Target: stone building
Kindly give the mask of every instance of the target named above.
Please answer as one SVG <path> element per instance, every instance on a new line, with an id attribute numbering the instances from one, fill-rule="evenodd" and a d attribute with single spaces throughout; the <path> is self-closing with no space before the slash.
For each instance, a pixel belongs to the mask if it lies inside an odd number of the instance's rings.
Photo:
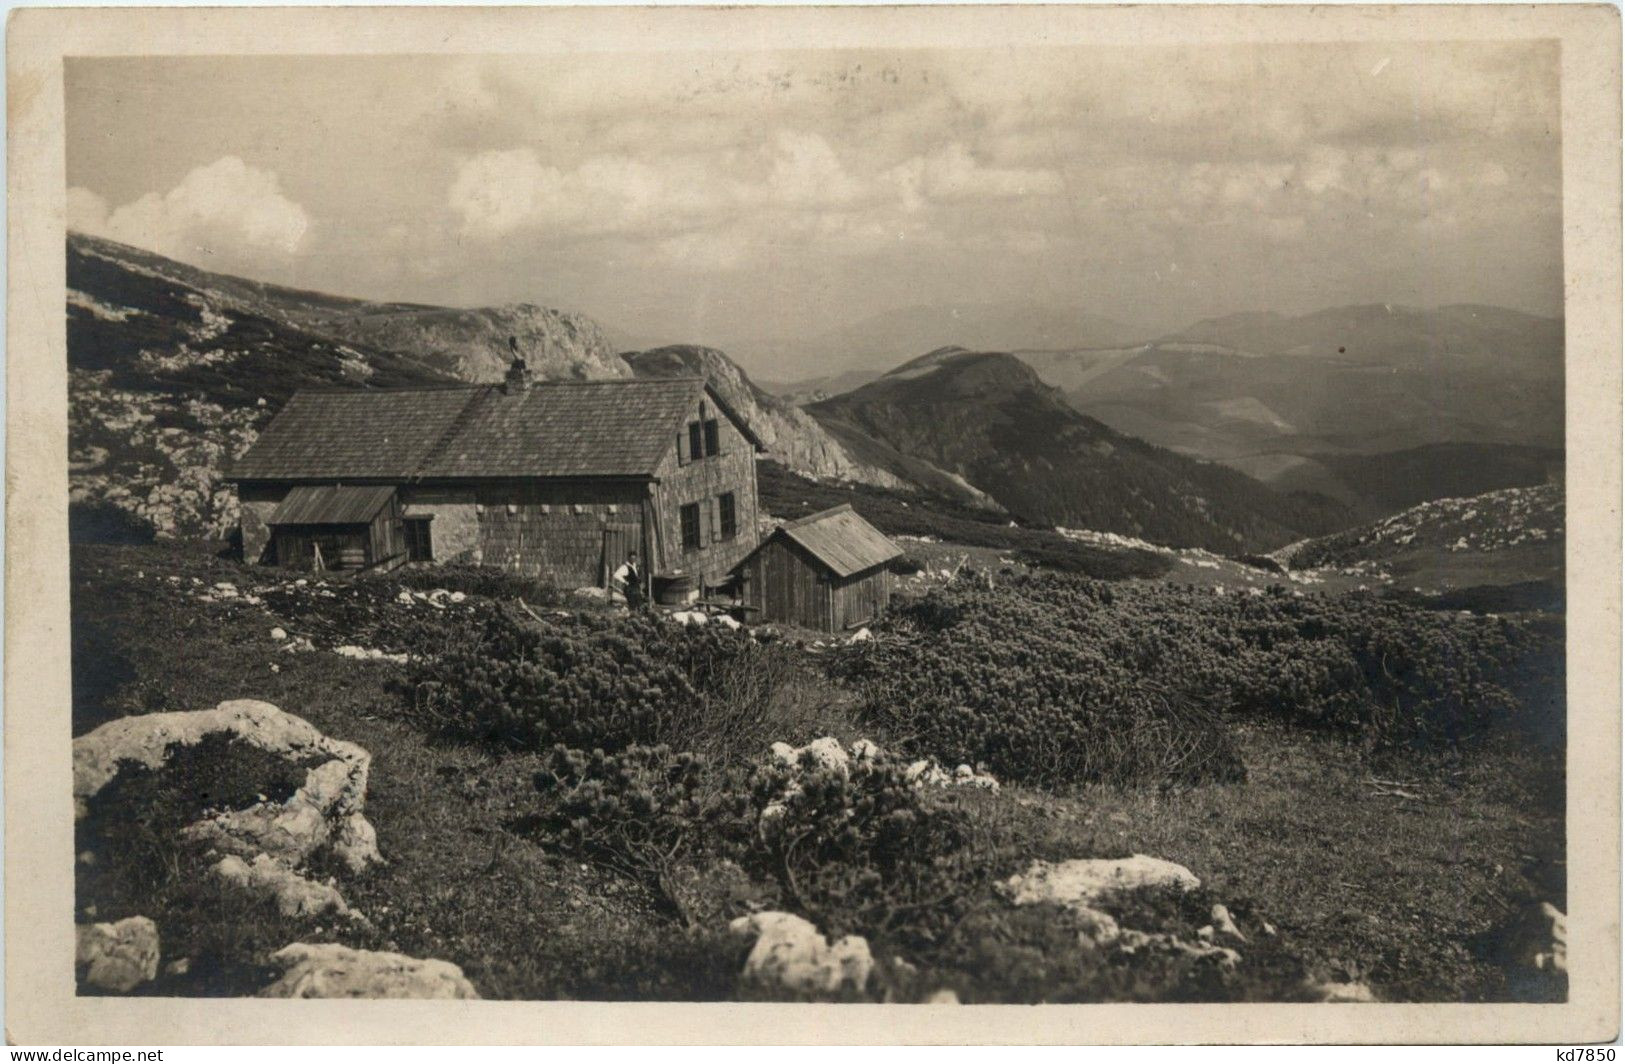
<path id="1" fill-rule="evenodd" d="M 563 587 L 601 586 L 630 551 L 638 553 L 646 577 L 685 577 L 706 587 L 718 584 L 757 544 L 756 452 L 763 446 L 749 428 L 701 378 L 533 382 L 520 359 L 500 385 L 384 390 L 309 390 L 297 392 L 226 475 L 238 486 L 245 559 L 302 568 L 388 568 L 407 563 L 472 562 L 543 576 Z"/>

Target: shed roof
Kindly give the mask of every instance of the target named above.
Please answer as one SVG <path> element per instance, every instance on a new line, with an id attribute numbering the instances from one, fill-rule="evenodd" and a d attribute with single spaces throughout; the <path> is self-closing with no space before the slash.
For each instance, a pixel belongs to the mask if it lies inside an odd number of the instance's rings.
<path id="1" fill-rule="evenodd" d="M 846 577 L 880 566 L 902 555 L 903 551 L 854 510 L 849 503 L 783 525 L 777 530 L 804 548 L 839 576 Z"/>
<path id="2" fill-rule="evenodd" d="M 319 485 L 315 486 L 299 486 L 292 488 L 266 521 L 270 526 L 362 524 L 369 523 L 387 505 L 396 490 L 391 486 Z"/>
<path id="3" fill-rule="evenodd" d="M 760 449 L 761 441 L 700 377 L 536 383 L 521 391 L 489 386 L 380 390 L 298 391 L 229 471 L 232 480 L 383 479 L 614 476 L 651 476 L 675 440 L 688 413 L 704 394 Z"/>

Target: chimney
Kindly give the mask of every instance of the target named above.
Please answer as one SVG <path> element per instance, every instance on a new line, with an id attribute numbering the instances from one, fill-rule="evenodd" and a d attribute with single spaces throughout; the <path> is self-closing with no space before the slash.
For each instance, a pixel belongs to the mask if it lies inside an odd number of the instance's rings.
<path id="1" fill-rule="evenodd" d="M 504 392 L 510 394 L 527 392 L 530 386 L 532 378 L 525 359 L 519 353 L 517 338 L 511 335 L 507 340 L 513 357 L 509 368 L 506 373 L 503 386 Z"/>

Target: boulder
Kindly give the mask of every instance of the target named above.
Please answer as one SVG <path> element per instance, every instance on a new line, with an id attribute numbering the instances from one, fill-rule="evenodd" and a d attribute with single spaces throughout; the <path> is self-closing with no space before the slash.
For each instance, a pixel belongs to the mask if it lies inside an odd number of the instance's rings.
<path id="1" fill-rule="evenodd" d="M 1363 983 L 1355 982 L 1310 983 L 1309 991 L 1314 1001 L 1325 1003 L 1373 1003 L 1377 1000 L 1370 987 Z"/>
<path id="2" fill-rule="evenodd" d="M 1077 859 L 1060 862 L 1033 861 L 1026 873 L 1011 877 L 1003 886 L 1012 901 L 1018 905 L 1048 902 L 1072 908 L 1091 908 L 1096 901 L 1113 893 L 1155 888 L 1170 888 L 1182 892 L 1200 887 L 1200 880 L 1186 868 L 1172 862 L 1137 854 L 1124 859 Z"/>
<path id="3" fill-rule="evenodd" d="M 806 758 L 815 770 L 834 771 L 845 777 L 849 774 L 851 758 L 838 739 L 831 736 L 825 736 L 798 748 L 783 742 L 774 742 L 770 749 L 775 759 L 789 767 L 799 767 Z"/>
<path id="4" fill-rule="evenodd" d="M 314 916 L 330 912 L 350 916 L 351 911 L 338 891 L 332 886 L 312 881 L 296 873 L 264 854 L 260 854 L 250 863 L 235 855 L 228 855 L 213 867 L 213 873 L 225 882 L 259 896 L 274 898 L 281 915 L 288 917 Z"/>
<path id="5" fill-rule="evenodd" d="M 846 936 L 831 944 L 809 921 L 790 913 L 773 911 L 756 913 L 733 920 L 728 927 L 734 936 L 755 940 L 742 973 L 744 981 L 797 993 L 830 994 L 848 988 L 862 992 L 873 970 L 873 960 L 867 941 L 861 936 Z"/>
<path id="6" fill-rule="evenodd" d="M 447 961 L 417 959 L 394 953 L 359 950 L 336 944 L 294 943 L 272 954 L 269 961 L 283 970 L 279 979 L 259 992 L 263 998 L 477 999 L 479 995 L 458 966 Z"/>
<path id="7" fill-rule="evenodd" d="M 405 664 L 409 657 L 404 653 L 383 651 L 377 648 L 370 648 L 353 645 L 342 645 L 334 648 L 334 653 L 353 660 L 370 661 L 382 661 L 397 664 Z"/>
<path id="8" fill-rule="evenodd" d="M 309 723 L 270 704 L 251 700 L 234 700 L 205 711 L 158 713 L 117 719 L 73 740 L 75 816 L 85 816 L 89 803 L 128 763 L 159 771 L 176 748 L 195 745 L 210 736 L 224 735 L 300 765 L 309 765 L 303 785 L 283 803 L 265 801 L 248 808 L 218 813 L 184 829 L 184 836 L 250 860 L 264 853 L 292 868 L 326 845 L 355 873 L 379 860 L 375 832 L 362 814 L 371 757 L 361 746 L 327 737 Z"/>
<path id="9" fill-rule="evenodd" d="M 1215 904 L 1210 911 L 1211 925 L 1217 934 L 1226 935 L 1243 942 L 1247 941 L 1246 936 L 1240 931 L 1227 907 L 1221 904 Z"/>
<path id="10" fill-rule="evenodd" d="M 112 992 L 125 993 L 157 976 L 160 948 L 157 926 L 145 916 L 134 916 L 116 922 L 77 925 L 76 930 L 76 973 L 82 985 Z"/>

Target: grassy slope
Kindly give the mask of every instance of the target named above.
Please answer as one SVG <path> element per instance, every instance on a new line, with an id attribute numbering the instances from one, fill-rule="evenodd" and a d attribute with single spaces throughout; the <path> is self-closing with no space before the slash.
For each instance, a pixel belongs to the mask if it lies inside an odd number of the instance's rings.
<path id="1" fill-rule="evenodd" d="M 373 752 L 367 811 L 389 864 L 343 886 L 346 894 L 376 925 L 363 944 L 454 960 L 489 998 L 725 998 L 733 995 L 740 948 L 709 932 L 683 933 L 638 887 L 551 853 L 506 827 L 528 807 L 533 755 L 500 755 L 432 742 L 400 719 L 392 665 L 350 662 L 327 653 L 286 654 L 267 635 L 277 620 L 249 606 L 201 603 L 165 578 L 237 581 L 244 589 L 269 575 L 222 561 L 196 547 L 77 548 L 74 559 L 76 735 L 109 714 L 209 706 L 228 697 L 261 697 Z M 1562 900 L 1560 881 L 1526 878 L 1526 866 L 1561 869 L 1561 756 L 1493 747 L 1456 773 L 1418 764 L 1396 766 L 1382 775 L 1410 779 L 1418 800 L 1379 795 L 1344 747 L 1297 732 L 1248 726 L 1240 731 L 1251 783 L 1178 791 L 1093 789 L 1065 797 L 1011 787 L 986 811 L 997 830 L 1033 857 L 1147 852 L 1186 864 L 1240 914 L 1275 924 L 1282 944 L 1242 950 L 1262 966 L 1289 945 L 1320 978 L 1365 978 L 1389 998 L 1494 999 L 1516 992 L 1477 940 L 1532 897 Z M 213 891 L 192 889 L 157 894 L 144 910 L 159 922 L 167 957 L 211 950 L 238 963 L 290 941 L 333 939 L 333 928 L 289 924 Z M 164 977 L 148 989 L 161 994 L 248 992 L 248 976 L 199 964 L 188 977 Z M 128 915 L 103 909 L 98 920 Z"/>

